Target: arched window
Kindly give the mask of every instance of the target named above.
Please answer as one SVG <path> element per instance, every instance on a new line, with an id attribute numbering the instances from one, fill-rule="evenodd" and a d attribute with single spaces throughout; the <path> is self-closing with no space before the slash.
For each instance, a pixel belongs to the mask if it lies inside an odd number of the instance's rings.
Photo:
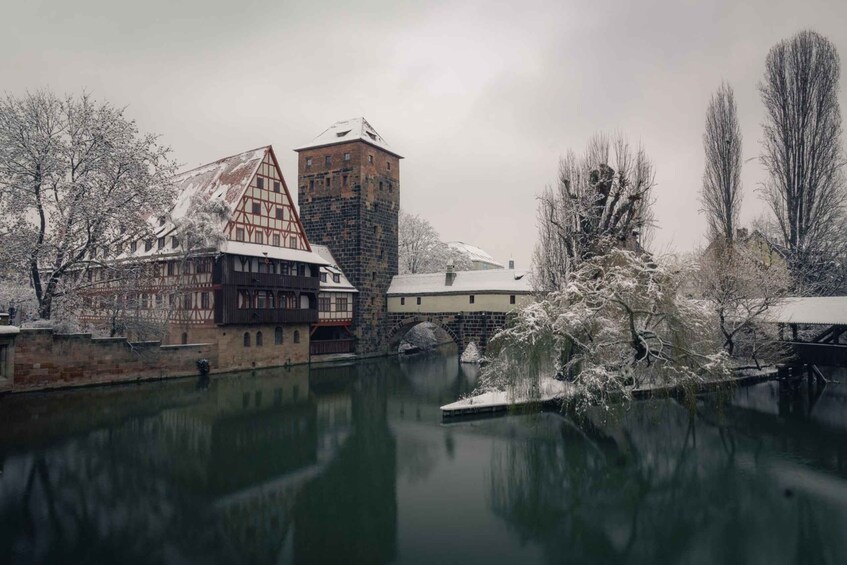
<path id="1" fill-rule="evenodd" d="M 256 332 L 256 346 L 259 347 L 263 345 L 263 336 L 261 331 Z"/>
<path id="2" fill-rule="evenodd" d="M 188 336 L 187 332 L 183 332 L 181 335 L 181 343 L 184 345 L 188 343 Z"/>
<path id="3" fill-rule="evenodd" d="M 246 347 L 250 347 L 250 334 L 249 332 L 245 332 L 243 336 L 243 346 Z"/>
<path id="4" fill-rule="evenodd" d="M 293 336 L 293 342 L 296 343 L 300 343 L 300 334 L 299 330 L 295 330 Z"/>
<path id="5" fill-rule="evenodd" d="M 283 329 L 280 327 L 276 327 L 275 330 L 275 345 L 279 345 L 283 344 Z"/>

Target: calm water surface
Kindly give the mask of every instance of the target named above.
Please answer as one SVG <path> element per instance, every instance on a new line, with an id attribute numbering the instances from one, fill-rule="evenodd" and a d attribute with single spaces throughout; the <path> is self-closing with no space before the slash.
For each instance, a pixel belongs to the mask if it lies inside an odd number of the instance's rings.
<path id="1" fill-rule="evenodd" d="M 739 391 L 728 399 L 701 399 L 696 416 L 673 400 L 638 403 L 610 414 L 591 413 L 577 423 L 554 412 L 443 425 L 438 407 L 473 388 L 476 375 L 458 366 L 455 356 L 435 355 L 426 358 L 369 362 L 345 367 L 278 370 L 213 379 L 208 383 L 185 381 L 0 398 L 0 562 L 21 563 L 577 563 L 847 563 L 847 384 L 787 392 L 772 382 Z"/>

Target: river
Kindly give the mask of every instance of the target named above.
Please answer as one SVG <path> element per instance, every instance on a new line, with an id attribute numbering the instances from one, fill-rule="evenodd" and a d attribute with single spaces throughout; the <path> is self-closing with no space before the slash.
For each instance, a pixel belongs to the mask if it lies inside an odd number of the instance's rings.
<path id="1" fill-rule="evenodd" d="M 674 400 L 645 401 L 572 419 L 557 413 L 518 415 L 443 424 L 438 407 L 473 389 L 477 371 L 460 367 L 454 354 L 434 354 L 415 358 L 378 360 L 331 368 L 296 367 L 212 378 L 206 382 L 191 379 L 0 397 L 0 563 L 419 563 L 423 564 L 518 563 L 847 563 L 847 383 L 786 392 L 774 381 L 739 390 L 729 396 L 700 398 L 695 412 Z"/>

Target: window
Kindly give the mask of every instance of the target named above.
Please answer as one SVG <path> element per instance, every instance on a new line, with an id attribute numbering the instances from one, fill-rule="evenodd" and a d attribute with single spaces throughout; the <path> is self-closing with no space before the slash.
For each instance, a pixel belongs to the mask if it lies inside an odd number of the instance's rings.
<path id="1" fill-rule="evenodd" d="M 273 246 L 275 246 L 279 247 L 280 245 L 280 235 L 278 234 L 274 234 L 272 237 L 272 242 Z"/>
<path id="2" fill-rule="evenodd" d="M 243 228 L 236 228 L 236 241 L 244 242 L 245 238 L 245 233 Z"/>
<path id="3" fill-rule="evenodd" d="M 351 156 L 349 152 L 348 153 L 344 153 L 343 158 L 344 161 L 350 161 Z"/>
<path id="4" fill-rule="evenodd" d="M 201 308 L 204 309 L 209 309 L 210 307 L 210 300 L 209 293 L 207 292 L 201 292 Z"/>
<path id="5" fill-rule="evenodd" d="M 369 164 L 373 164 L 374 160 L 373 159 L 373 155 L 368 154 L 368 162 Z"/>
<path id="6" fill-rule="evenodd" d="M 250 347 L 250 345 L 251 341 L 249 332 L 245 332 L 243 335 L 243 347 Z"/>
<path id="7" fill-rule="evenodd" d="M 257 188 L 259 189 L 263 189 L 264 187 L 264 180 L 262 177 L 258 177 L 257 175 Z"/>
<path id="8" fill-rule="evenodd" d="M 281 189 L 279 181 L 274 181 L 273 184 L 273 190 L 275 193 L 279 193 Z"/>
<path id="9" fill-rule="evenodd" d="M 469 298 L 469 302 L 470 304 L 474 304 L 475 302 L 475 297 L 474 295 L 470 295 Z"/>
<path id="10" fill-rule="evenodd" d="M 162 296 L 161 294 L 157 294 L 156 296 L 155 294 L 155 304 L 156 308 L 161 309 L 163 305 L 163 301 Z"/>
<path id="11" fill-rule="evenodd" d="M 131 241 L 130 244 L 130 252 L 134 253 L 137 249 L 137 242 L 135 241 Z"/>
<path id="12" fill-rule="evenodd" d="M 405 297 L 401 297 L 400 299 L 400 303 L 401 305 L 405 305 Z"/>
<path id="13" fill-rule="evenodd" d="M 348 306 L 348 301 L 346 297 L 336 297 L 336 312 L 347 312 Z"/>
<path id="14" fill-rule="evenodd" d="M 209 273 L 209 260 L 201 258 L 197 260 L 196 265 L 196 273 L 200 274 Z"/>
<path id="15" fill-rule="evenodd" d="M 186 293 L 183 298 L 183 306 L 185 310 L 193 309 L 192 308 L 193 299 L 193 294 L 191 293 Z"/>
<path id="16" fill-rule="evenodd" d="M 331 188 L 331 177 L 327 176 L 325 179 L 325 184 L 326 188 Z"/>
<path id="17" fill-rule="evenodd" d="M 274 337 L 274 341 L 275 345 L 279 345 L 283 344 L 283 330 L 280 326 L 275 328 Z"/>
<path id="18" fill-rule="evenodd" d="M 516 303 L 516 299 L 515 295 L 510 295 L 510 304 L 514 305 Z"/>
<path id="19" fill-rule="evenodd" d="M 314 179 L 310 179 L 309 184 L 309 189 L 313 191 L 315 187 L 315 184 Z"/>
<path id="20" fill-rule="evenodd" d="M 251 297 L 249 291 L 245 290 L 238 290 L 238 308 L 243 309 L 252 308 L 252 302 Z"/>
<path id="21" fill-rule="evenodd" d="M 336 273 L 335 273 L 332 275 L 332 279 L 334 283 L 340 283 L 340 275 Z"/>
<path id="22" fill-rule="evenodd" d="M 163 237 L 159 237 L 157 241 L 157 248 L 160 250 L 164 249 L 165 245 L 165 238 Z"/>
<path id="23" fill-rule="evenodd" d="M 389 193 L 393 193 L 393 186 L 391 182 L 389 182 L 388 185 L 388 189 Z"/>
<path id="24" fill-rule="evenodd" d="M 332 157 L 330 156 L 325 156 L 325 165 L 326 167 L 330 167 L 332 164 Z"/>
<path id="25" fill-rule="evenodd" d="M 309 157 L 307 158 L 306 159 L 306 168 L 308 169 L 312 167 L 312 159 L 313 158 Z"/>
<path id="26" fill-rule="evenodd" d="M 257 296 L 256 308 L 261 309 L 265 309 L 269 307 L 268 298 L 268 291 L 258 291 Z"/>
<path id="27" fill-rule="evenodd" d="M 343 187 L 347 187 L 348 185 L 348 175 L 344 174 L 346 175 L 342 175 L 342 185 Z"/>
<path id="28" fill-rule="evenodd" d="M 318 312 L 327 312 L 331 311 L 331 301 L 329 296 L 319 296 L 318 303 Z"/>
<path id="29" fill-rule="evenodd" d="M 416 297 L 416 301 L 417 305 L 421 305 L 421 297 Z"/>
<path id="30" fill-rule="evenodd" d="M 145 240 L 144 244 L 145 248 L 145 251 L 150 251 L 152 248 L 152 240 Z"/>
<path id="31" fill-rule="evenodd" d="M 300 334 L 299 330 L 295 330 L 293 334 L 293 342 L 296 343 L 300 343 Z"/>
<path id="32" fill-rule="evenodd" d="M 297 240 L 296 236 L 291 236 L 289 239 L 289 247 L 295 249 L 297 249 Z"/>
<path id="33" fill-rule="evenodd" d="M 141 308 L 145 309 L 149 308 L 149 298 L 147 294 L 144 292 L 141 296 Z"/>
<path id="34" fill-rule="evenodd" d="M 321 272 L 320 275 L 320 282 L 327 282 L 327 275 L 325 272 Z"/>
<path id="35" fill-rule="evenodd" d="M 261 215 L 261 204 L 258 202 L 253 202 L 252 205 L 252 213 L 255 215 Z"/>
<path id="36" fill-rule="evenodd" d="M 184 331 L 181 335 L 181 344 L 184 344 L 182 345 L 188 344 L 188 334 L 185 332 Z"/>
<path id="37" fill-rule="evenodd" d="M 275 211 L 276 219 L 281 220 L 285 219 L 284 218 L 284 209 L 281 207 L 276 207 Z"/>
<path id="38" fill-rule="evenodd" d="M 263 234 L 261 231 L 257 231 L 254 235 L 254 242 L 258 244 L 263 244 Z"/>
<path id="39" fill-rule="evenodd" d="M 381 180 L 379 183 L 379 191 L 383 191 L 384 190 L 383 183 Z"/>
<path id="40" fill-rule="evenodd" d="M 391 162 L 389 161 L 386 162 L 387 170 L 389 170 L 390 172 L 391 168 Z"/>
<path id="41" fill-rule="evenodd" d="M 175 248 L 179 247 L 179 240 L 177 236 L 172 236 L 171 243 L 172 248 L 177 249 Z"/>
<path id="42" fill-rule="evenodd" d="M 257 331 L 256 336 L 255 343 L 257 347 L 259 347 L 263 346 L 263 335 L 261 331 Z M 257 406 L 259 401 L 261 400 L 257 400 Z M 257 392 L 257 397 L 260 393 Z"/>

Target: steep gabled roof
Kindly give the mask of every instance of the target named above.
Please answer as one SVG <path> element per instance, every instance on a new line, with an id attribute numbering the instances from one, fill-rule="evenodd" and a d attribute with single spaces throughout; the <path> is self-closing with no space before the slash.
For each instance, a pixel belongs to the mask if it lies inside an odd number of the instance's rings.
<path id="1" fill-rule="evenodd" d="M 527 294 L 532 293 L 532 286 L 526 272 L 502 269 L 462 271 L 455 272 L 455 277 L 450 285 L 446 284 L 446 272 L 437 273 L 398 275 L 393 277 L 387 295 L 426 295 L 437 294 L 502 293 Z"/>
<path id="2" fill-rule="evenodd" d="M 336 122 L 309 143 L 295 150 L 298 151 L 354 141 L 363 141 L 400 158 L 403 158 L 393 150 L 389 146 L 379 133 L 362 117 L 360 117 Z"/>
<path id="3" fill-rule="evenodd" d="M 316 253 L 329 264 L 320 268 L 329 275 L 326 281 L 321 281 L 320 286 L 320 291 L 335 292 L 358 292 L 338 265 L 338 264 L 328 246 L 311 243 L 312 251 Z M 339 282 L 335 283 L 331 277 L 335 274 L 339 274 Z"/>
<path id="4" fill-rule="evenodd" d="M 449 247 L 466 255 L 473 261 L 486 263 L 504 268 L 503 264 L 497 261 L 489 254 L 480 248 L 460 241 L 446 242 Z"/>

